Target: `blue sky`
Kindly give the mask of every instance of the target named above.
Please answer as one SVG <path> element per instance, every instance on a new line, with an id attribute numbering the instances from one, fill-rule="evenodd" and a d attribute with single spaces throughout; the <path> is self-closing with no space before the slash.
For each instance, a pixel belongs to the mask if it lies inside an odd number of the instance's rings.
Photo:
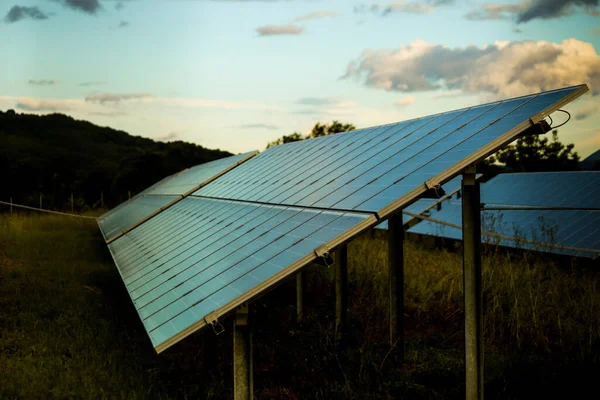
<path id="1" fill-rule="evenodd" d="M 330 122 L 335 119 L 366 127 L 564 86 L 587 83 L 592 91 L 567 107 L 574 119 L 559 131 L 562 142 L 573 142 L 582 157 L 600 148 L 600 7 L 597 0 L 515 0 L 511 1 L 433 0 L 384 2 L 319 0 L 128 0 L 4 0 L 0 6 L 0 50 L 4 59 L 0 79 L 0 108 L 35 113 L 62 112 L 69 115 L 158 140 L 183 140 L 235 152 L 264 149 L 268 141 L 295 131 L 307 133 L 316 122 Z"/>

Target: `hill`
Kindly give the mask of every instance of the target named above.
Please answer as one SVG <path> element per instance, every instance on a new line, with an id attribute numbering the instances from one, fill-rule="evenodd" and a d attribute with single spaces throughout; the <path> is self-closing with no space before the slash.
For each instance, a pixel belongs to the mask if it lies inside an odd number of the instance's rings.
<path id="1" fill-rule="evenodd" d="M 70 203 L 70 194 L 74 194 L 79 207 L 90 206 L 98 202 L 103 192 L 105 205 L 111 207 L 126 199 L 129 191 L 134 194 L 166 176 L 188 167 L 231 155 L 228 151 L 206 149 L 201 146 L 180 141 L 165 143 L 130 135 L 126 132 L 99 126 L 58 113 L 41 116 L 16 113 L 11 110 L 5 112 L 0 111 L 0 169 L 4 178 L 0 189 L 0 200 L 7 201 L 11 196 L 16 204 L 38 204 L 42 192 L 44 207 L 59 209 Z"/>

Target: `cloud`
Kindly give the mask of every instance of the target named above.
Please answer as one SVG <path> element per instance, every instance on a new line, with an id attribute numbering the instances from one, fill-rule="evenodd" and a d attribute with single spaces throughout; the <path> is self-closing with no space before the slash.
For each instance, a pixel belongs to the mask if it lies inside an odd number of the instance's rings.
<path id="1" fill-rule="evenodd" d="M 294 24 L 289 24 L 287 25 L 268 25 L 262 26 L 256 29 L 260 37 L 261 36 L 286 35 L 296 35 L 301 34 L 305 29 Z"/>
<path id="2" fill-rule="evenodd" d="M 523 3 L 527 5 L 527 8 L 517 15 L 517 23 L 524 23 L 536 19 L 552 19 L 570 15 L 574 12 L 576 7 L 584 7 L 588 13 L 593 14 L 599 12 L 593 8 L 599 6 L 600 0 L 530 0 Z"/>
<path id="3" fill-rule="evenodd" d="M 600 106 L 596 104 L 587 104 L 587 105 L 579 109 L 574 115 L 575 120 L 582 120 L 586 119 L 591 116 L 596 115 L 600 115 Z"/>
<path id="4" fill-rule="evenodd" d="M 486 3 L 479 6 L 479 9 L 470 12 L 465 15 L 465 18 L 469 20 L 507 20 L 512 19 L 514 15 L 525 10 L 526 6 L 524 3 L 513 4 L 495 3 Z"/>
<path id="5" fill-rule="evenodd" d="M 434 11 L 434 7 L 430 5 L 416 2 L 411 2 L 402 1 L 390 3 L 386 5 L 375 4 L 371 7 L 372 11 L 376 12 L 380 8 L 382 9 L 381 16 L 385 16 L 394 13 L 426 14 L 430 13 Z"/>
<path id="6" fill-rule="evenodd" d="M 354 62 L 349 63 L 346 73 L 342 78 L 354 78 L 363 82 L 367 86 L 383 89 L 387 91 L 410 92 L 459 89 L 465 92 L 490 95 L 494 98 L 510 97 L 583 83 L 590 85 L 594 94 L 600 94 L 600 57 L 596 52 L 592 44 L 573 39 L 567 39 L 560 43 L 553 43 L 542 41 L 495 42 L 494 44 L 480 47 L 473 46 L 452 48 L 417 40 L 396 50 L 387 49 L 377 50 L 368 49 Z"/>
<path id="7" fill-rule="evenodd" d="M 128 113 L 121 111 L 104 112 L 100 111 L 93 111 L 88 113 L 88 114 L 93 116 L 108 117 L 119 117 L 128 115 Z"/>
<path id="8" fill-rule="evenodd" d="M 322 18 L 339 16 L 340 14 L 336 12 L 326 11 L 316 11 L 298 17 L 293 20 L 296 22 Z"/>
<path id="9" fill-rule="evenodd" d="M 415 98 L 412 96 L 408 96 L 403 98 L 397 99 L 394 103 L 395 105 L 400 107 L 404 107 L 414 103 L 415 102 Z"/>
<path id="10" fill-rule="evenodd" d="M 122 2 L 117 2 L 115 5 L 115 9 L 118 10 L 122 10 L 125 6 L 126 5 Z"/>
<path id="11" fill-rule="evenodd" d="M 302 98 L 298 100 L 295 102 L 296 104 L 311 105 L 330 105 L 339 103 L 339 100 L 332 98 L 323 98 L 309 97 L 305 97 L 307 98 Z"/>
<path id="12" fill-rule="evenodd" d="M 65 7 L 78 11 L 93 15 L 97 13 L 97 11 L 101 10 L 102 6 L 98 0 L 52 0 L 59 3 Z"/>
<path id="13" fill-rule="evenodd" d="M 5 23 L 13 23 L 25 19 L 40 20 L 44 20 L 48 19 L 48 14 L 44 13 L 37 7 L 29 7 L 14 5 L 8 12 L 4 18 Z"/>
<path id="14" fill-rule="evenodd" d="M 50 86 L 58 84 L 59 82 L 55 80 L 30 80 L 27 82 L 31 85 L 44 86 Z"/>
<path id="15" fill-rule="evenodd" d="M 512 4 L 500 3 L 486 3 L 478 6 L 478 9 L 465 14 L 465 18 L 471 20 L 510 20 L 514 19 L 518 23 L 524 23 L 536 19 L 553 19 L 573 14 L 577 7 L 583 7 L 588 14 L 593 15 L 600 15 L 600 12 L 594 8 L 598 6 L 600 0 L 522 0 L 521 2 Z"/>
<path id="16" fill-rule="evenodd" d="M 126 21 L 121 21 L 117 27 L 118 28 L 124 28 L 130 26 L 130 23 Z"/>
<path id="17" fill-rule="evenodd" d="M 78 86 L 87 87 L 92 86 L 108 84 L 104 81 L 90 81 L 88 82 L 83 82 L 79 84 L 78 85 Z"/>
<path id="18" fill-rule="evenodd" d="M 160 136 L 155 139 L 158 141 L 167 142 L 172 141 L 178 138 L 179 136 L 179 134 L 175 132 L 170 132 L 170 133 Z"/>
<path id="19" fill-rule="evenodd" d="M 182 108 L 214 109 L 229 110 L 270 110 L 274 111 L 281 110 L 281 106 L 277 106 L 260 103 L 253 101 L 237 101 L 221 100 L 194 98 L 160 97 L 151 97 L 141 99 L 140 102 L 146 104 L 154 104 L 163 108 L 167 107 Z"/>
<path id="20" fill-rule="evenodd" d="M 257 124 L 250 124 L 240 125 L 239 128 L 244 129 L 262 129 L 275 130 L 280 129 L 278 126 L 269 124 L 255 123 Z"/>
<path id="21" fill-rule="evenodd" d="M 141 99 L 153 96 L 149 93 L 136 93 L 122 94 L 104 93 L 101 94 L 95 94 L 85 97 L 85 101 L 90 102 L 97 102 L 102 104 L 107 103 L 114 103 L 119 102 L 123 100 L 130 100 Z"/>
<path id="22" fill-rule="evenodd" d="M 398 1 L 386 3 L 375 3 L 370 5 L 362 4 L 358 4 L 354 6 L 354 12 L 363 14 L 369 12 L 382 16 L 386 16 L 392 13 L 428 14 L 434 12 L 436 7 L 455 4 L 455 0 L 428 0 L 426 1 Z"/>
<path id="23" fill-rule="evenodd" d="M 15 108 L 26 111 L 35 112 L 39 112 L 44 111 L 48 112 L 67 111 L 74 109 L 75 101 L 71 100 L 51 100 L 28 98 L 21 98 L 15 103 Z"/>

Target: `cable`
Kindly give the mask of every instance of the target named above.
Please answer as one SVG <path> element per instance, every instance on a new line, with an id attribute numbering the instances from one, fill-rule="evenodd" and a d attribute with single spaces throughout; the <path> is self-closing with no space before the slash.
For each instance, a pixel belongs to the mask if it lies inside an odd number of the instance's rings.
<path id="1" fill-rule="evenodd" d="M 548 117 L 550 120 L 550 126 L 552 126 L 553 122 L 553 120 L 551 116 L 549 114 Z"/>
<path id="2" fill-rule="evenodd" d="M 564 125 L 569 122 L 571 118 L 571 114 L 565 110 L 559 109 L 555 111 L 560 111 L 566 113 L 568 115 L 568 119 L 564 122 L 561 124 L 557 126 L 551 127 L 551 129 L 556 129 Z"/>
<path id="3" fill-rule="evenodd" d="M 66 213 L 49 210 L 26 206 L 8 202 L 0 201 L 0 204 L 4 204 L 13 207 L 28 209 L 38 211 L 49 213 L 57 214 L 67 216 L 82 218 L 91 219 L 96 219 L 96 217 L 86 216 L 75 214 Z"/>

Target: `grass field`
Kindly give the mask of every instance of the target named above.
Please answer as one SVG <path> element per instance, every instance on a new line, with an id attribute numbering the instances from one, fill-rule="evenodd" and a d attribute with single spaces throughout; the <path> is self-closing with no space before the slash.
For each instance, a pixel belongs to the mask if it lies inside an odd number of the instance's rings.
<path id="1" fill-rule="evenodd" d="M 191 336 L 160 355 L 156 355 L 122 283 L 94 221 L 50 216 L 0 214 L 0 399 L 25 398 L 232 398 L 231 321 L 224 321 L 225 332 L 217 337 L 209 329 Z M 424 249 L 414 242 L 406 243 L 406 360 L 401 363 L 396 350 L 387 344 L 387 311 L 386 237 L 367 234 L 349 244 L 350 332 L 346 349 L 336 348 L 332 342 L 334 314 L 333 269 L 312 265 L 307 268 L 306 318 L 302 325 L 295 324 L 293 279 L 254 302 L 254 332 L 255 398 L 260 399 L 350 398 L 355 399 L 464 399 L 463 371 L 462 280 L 460 252 Z M 582 394 L 594 392 L 600 371 L 600 273 L 561 261 L 525 253 L 506 253 L 490 247 L 484 255 L 485 369 L 486 399 L 590 398 Z"/>

